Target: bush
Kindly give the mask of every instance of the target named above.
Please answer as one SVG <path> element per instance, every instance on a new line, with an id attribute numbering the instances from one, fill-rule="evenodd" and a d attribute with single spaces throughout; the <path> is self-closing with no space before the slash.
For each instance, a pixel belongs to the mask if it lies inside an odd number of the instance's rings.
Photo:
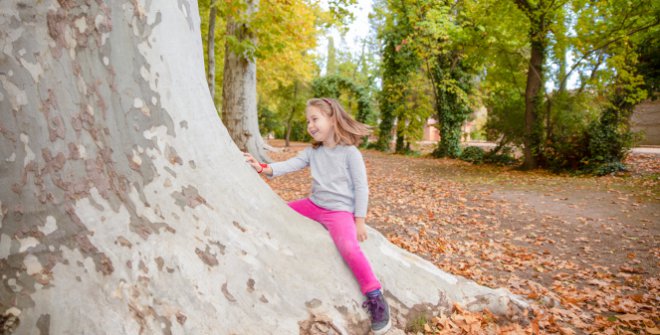
<path id="1" fill-rule="evenodd" d="M 484 157 L 484 162 L 492 164 L 501 165 L 510 165 L 517 164 L 518 160 L 513 155 L 511 147 L 504 147 L 501 153 L 497 153 L 491 152 L 487 153 Z"/>
<path id="2" fill-rule="evenodd" d="M 595 168 L 593 169 L 592 173 L 598 176 L 602 176 L 612 174 L 619 172 L 623 172 L 628 171 L 626 166 L 623 163 L 619 162 L 611 162 L 609 163 L 604 163 L 599 165 Z"/>
<path id="3" fill-rule="evenodd" d="M 463 150 L 459 157 L 461 160 L 469 162 L 476 164 L 480 164 L 483 163 L 485 152 L 482 148 L 474 146 L 470 146 L 463 149 Z"/>

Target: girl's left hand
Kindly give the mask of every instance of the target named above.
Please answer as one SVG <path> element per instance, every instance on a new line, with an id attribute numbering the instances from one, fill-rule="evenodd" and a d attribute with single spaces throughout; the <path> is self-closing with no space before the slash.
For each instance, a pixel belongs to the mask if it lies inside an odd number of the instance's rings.
<path id="1" fill-rule="evenodd" d="M 363 242 L 363 241 L 367 240 L 368 236 L 367 233 L 366 224 L 364 218 L 356 218 L 356 224 L 357 238 L 359 242 Z"/>

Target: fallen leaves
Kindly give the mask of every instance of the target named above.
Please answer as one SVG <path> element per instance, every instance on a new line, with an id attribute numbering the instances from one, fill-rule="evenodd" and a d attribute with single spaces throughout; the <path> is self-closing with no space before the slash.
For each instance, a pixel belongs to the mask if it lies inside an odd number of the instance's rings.
<path id="1" fill-rule="evenodd" d="M 536 317 L 526 326 L 502 322 L 488 312 L 472 313 L 455 306 L 451 313 L 432 318 L 417 332 L 432 334 L 659 334 L 660 281 L 657 277 L 660 255 L 656 223 L 660 220 L 651 206 L 657 206 L 658 180 L 643 175 L 660 171 L 660 157 L 630 157 L 629 161 L 643 164 L 632 168 L 634 176 L 628 179 L 617 176 L 593 178 L 559 176 L 537 171 L 523 173 L 499 167 L 476 166 L 453 160 L 414 158 L 364 151 L 370 185 L 370 204 L 367 222 L 386 236 L 393 244 L 424 257 L 445 271 L 464 276 L 488 287 L 503 287 L 532 301 Z M 309 171 L 305 171 L 267 181 L 287 202 L 308 196 L 310 185 Z M 295 155 L 295 151 L 270 155 L 277 160 L 282 160 Z"/>

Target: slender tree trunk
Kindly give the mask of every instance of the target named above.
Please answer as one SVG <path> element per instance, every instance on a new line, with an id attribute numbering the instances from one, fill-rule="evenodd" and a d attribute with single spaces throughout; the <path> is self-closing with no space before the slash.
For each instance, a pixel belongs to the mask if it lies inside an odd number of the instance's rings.
<path id="1" fill-rule="evenodd" d="M 290 144 L 291 124 L 294 116 L 295 116 L 297 96 L 298 87 L 297 82 L 295 79 L 293 85 L 294 85 L 293 94 L 292 100 L 293 102 L 290 113 L 287 119 L 286 125 L 285 146 L 289 148 Z"/>
<path id="2" fill-rule="evenodd" d="M 260 133 L 258 125 L 256 71 L 257 71 L 256 62 L 253 55 L 249 55 L 245 52 L 238 55 L 227 42 L 225 52 L 223 87 L 223 120 L 232 139 L 241 150 L 250 152 L 260 162 L 272 162 L 271 158 L 267 154 L 265 150 L 267 146 Z M 234 36 L 240 41 L 251 41 L 256 44 L 256 39 L 250 30 L 249 23 L 237 22 L 236 17 L 227 17 L 227 36 Z M 247 8 L 245 14 L 248 18 L 258 10 L 258 0 L 246 0 Z"/>
<path id="3" fill-rule="evenodd" d="M 27 6 L 18 1 L 0 1 L 0 38 L 4 43 L 0 65 L 0 170 L 0 288 L 0 328 L 3 334 L 302 334 L 312 327 L 333 327 L 343 334 L 367 333 L 368 317 L 357 302 L 363 299 L 353 277 L 320 224 L 293 213 L 247 164 L 218 118 L 206 86 L 199 13 L 195 1 L 108 2 L 42 0 Z M 446 273 L 424 260 L 393 246 L 378 232 L 369 228 L 370 239 L 361 245 L 388 293 L 396 328 L 402 328 L 424 308 L 447 312 L 455 302 L 471 310 L 487 309 L 499 314 L 524 310 L 528 304 L 503 290 L 494 290 Z"/>
<path id="4" fill-rule="evenodd" d="M 404 151 L 405 145 L 404 131 L 405 125 L 405 120 L 399 117 L 397 122 L 396 137 L 395 152 L 400 153 Z"/>
<path id="5" fill-rule="evenodd" d="M 541 131 L 538 116 L 543 100 L 542 88 L 543 82 L 543 64 L 545 60 L 546 45 L 544 33 L 543 18 L 539 18 L 539 23 L 535 23 L 532 19 L 532 27 L 530 31 L 531 49 L 531 54 L 527 77 L 527 81 L 525 93 L 525 117 L 524 140 L 524 146 L 523 150 L 524 156 L 523 169 L 534 169 L 538 167 L 538 160 L 541 154 Z"/>
<path id="6" fill-rule="evenodd" d="M 212 0 L 209 15 L 209 28 L 207 38 L 207 55 L 208 63 L 207 76 L 207 80 L 211 96 L 215 101 L 215 75 L 216 71 L 215 56 L 215 47 L 214 43 L 215 39 L 215 33 L 217 6 Z"/>

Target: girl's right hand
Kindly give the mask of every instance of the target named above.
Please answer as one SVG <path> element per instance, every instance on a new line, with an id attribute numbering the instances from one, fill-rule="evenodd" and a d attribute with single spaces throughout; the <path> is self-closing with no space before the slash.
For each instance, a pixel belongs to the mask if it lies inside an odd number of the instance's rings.
<path id="1" fill-rule="evenodd" d="M 245 161 L 252 166 L 255 170 L 255 171 L 259 171 L 262 169 L 260 164 L 253 156 L 246 152 L 243 152 L 244 158 L 245 156 Z"/>

